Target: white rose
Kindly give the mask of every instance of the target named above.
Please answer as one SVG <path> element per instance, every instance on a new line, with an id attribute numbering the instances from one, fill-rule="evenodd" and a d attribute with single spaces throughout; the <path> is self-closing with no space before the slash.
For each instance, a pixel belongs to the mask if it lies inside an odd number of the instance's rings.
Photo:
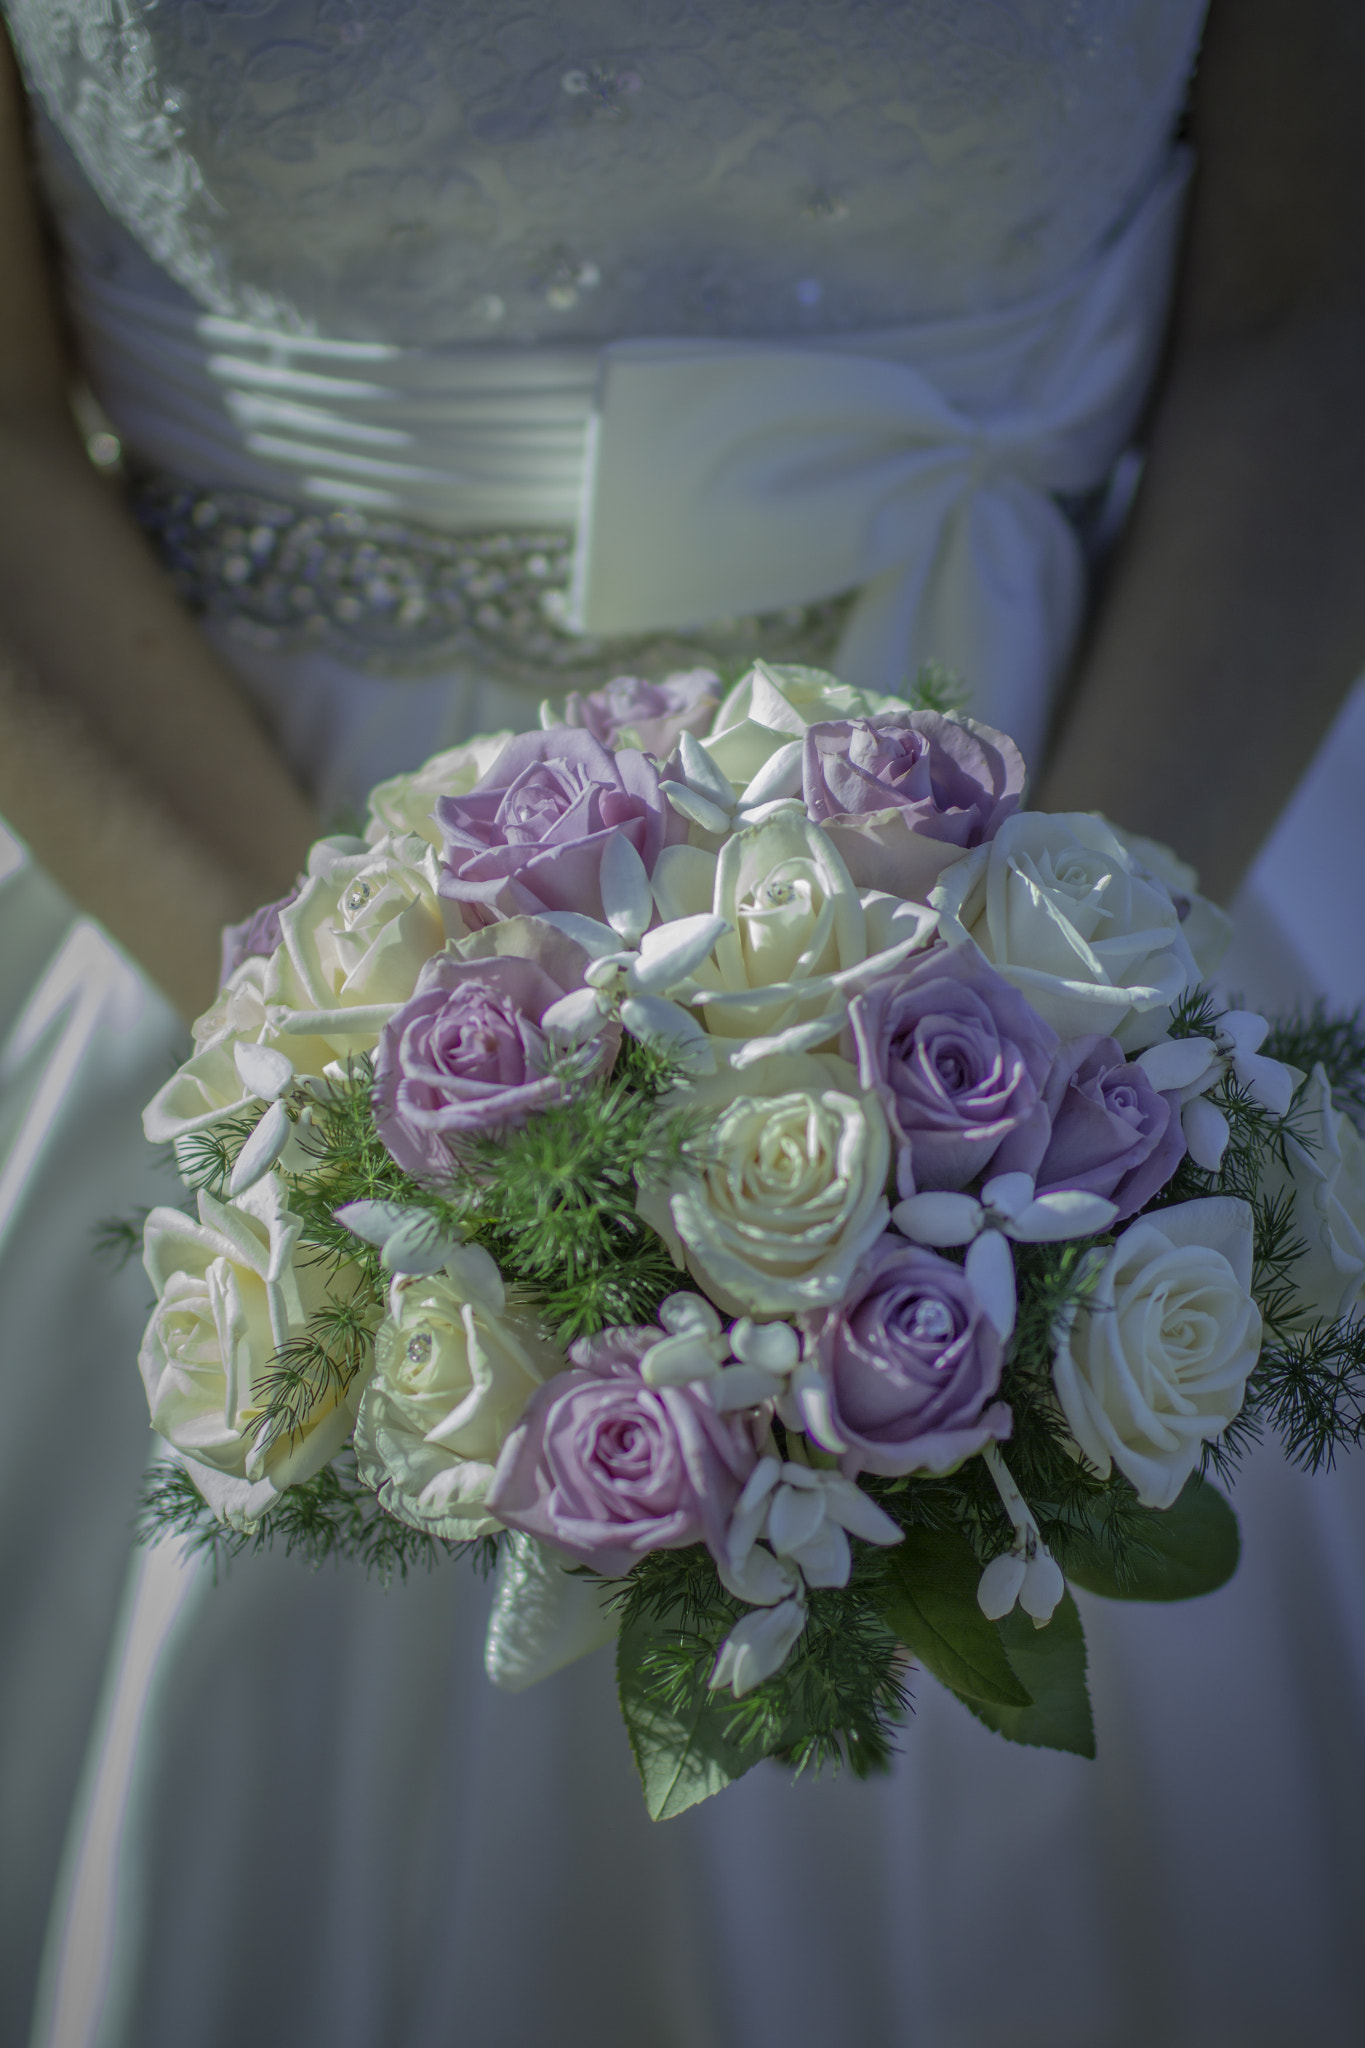
<path id="1" fill-rule="evenodd" d="M 196 1052 L 160 1089 L 143 1112 L 144 1134 L 151 1144 L 171 1143 L 205 1129 L 259 1098 L 244 1078 L 235 1050 L 241 1044 L 261 1045 L 283 1052 L 299 1077 L 319 1078 L 336 1056 L 331 1040 L 289 1030 L 289 1014 L 281 1004 L 268 1004 L 264 995 L 269 962 L 252 956 L 233 973 L 213 1006 L 195 1025 Z"/>
<path id="2" fill-rule="evenodd" d="M 1106 823 L 1094 814 L 1025 812 L 1007 820 L 990 841 L 945 869 L 929 900 L 939 915 L 941 936 L 951 945 L 973 940 L 990 963 L 1022 992 L 1036 1011 L 1066 1039 L 1093 1032 L 1115 1037 L 1126 1051 L 1138 1050 L 1163 1035 L 1170 1006 L 1200 978 L 1169 891 L 1135 862 Z"/>
<path id="3" fill-rule="evenodd" d="M 740 793 L 777 750 L 802 739 L 808 725 L 835 719 L 867 718 L 886 711 L 907 711 L 903 699 L 858 690 L 819 670 L 791 665 L 775 665 L 759 661 L 724 698 L 704 745 L 714 761 Z"/>
<path id="4" fill-rule="evenodd" d="M 364 836 L 368 844 L 377 845 L 386 837 L 416 833 L 438 850 L 443 844 L 442 834 L 431 813 L 439 796 L 465 796 L 497 759 L 514 735 L 506 731 L 488 735 L 477 735 L 464 743 L 431 757 L 417 772 L 393 777 L 373 787 L 368 798 L 369 815 Z"/>
<path id="5" fill-rule="evenodd" d="M 1293 1275 L 1311 1320 L 1347 1320 L 1365 1306 L 1365 1144 L 1348 1116 L 1334 1107 L 1325 1068 L 1318 1063 L 1308 1082 L 1293 1124 L 1303 1137 L 1284 1135 L 1284 1165 L 1273 1158 L 1263 1178 L 1261 1193 L 1272 1196 L 1290 1191 L 1293 1198 L 1293 1230 L 1307 1248 Z"/>
<path id="6" fill-rule="evenodd" d="M 1207 980 L 1225 953 L 1233 935 L 1233 920 L 1215 902 L 1199 893 L 1197 871 L 1163 843 L 1127 831 L 1110 823 L 1110 828 L 1140 870 L 1144 870 L 1170 893 L 1181 921 L 1182 929 L 1201 978 Z"/>
<path id="7" fill-rule="evenodd" d="M 268 1000 L 298 1014 L 283 1022 L 283 1031 L 326 1038 L 336 1058 L 372 1049 L 387 1017 L 411 996 L 421 967 L 448 942 L 467 935 L 458 908 L 438 895 L 439 863 L 434 848 L 418 835 L 412 833 L 371 847 L 354 839 L 320 840 L 310 851 L 307 876 L 298 897 L 280 913 L 281 944 L 272 957 L 264 991 Z"/>
<path id="8" fill-rule="evenodd" d="M 533 1391 L 568 1360 L 544 1339 L 532 1317 L 509 1314 L 497 1263 L 481 1247 L 463 1246 L 451 1257 L 444 1271 L 419 1280 L 394 1282 L 389 1314 L 375 1337 L 375 1371 L 360 1407 L 355 1436 L 359 1473 L 389 1511 L 416 1528 L 453 1540 L 486 1534 L 501 1526 L 483 1509 L 500 1449 Z"/>
<path id="9" fill-rule="evenodd" d="M 1058 1337 L 1052 1377 L 1067 1423 L 1084 1456 L 1105 1476 L 1115 1463 L 1132 1483 L 1143 1506 L 1169 1508 L 1199 1461 L 1203 1442 L 1217 1438 L 1239 1411 L 1261 1344 L 1261 1316 L 1250 1294 L 1254 1231 L 1249 1204 L 1220 1195 L 1184 1203 L 1141 1216 L 1120 1235 L 1084 1303 Z"/>
<path id="10" fill-rule="evenodd" d="M 257 1519 L 285 1487 L 310 1477 L 340 1450 L 350 1436 L 363 1385 L 357 1377 L 342 1396 L 332 1385 L 296 1435 L 265 1441 L 259 1382 L 279 1348 L 304 1335 L 309 1314 L 321 1306 L 328 1292 L 322 1266 L 295 1256 L 300 1223 L 289 1209 L 278 1177 L 269 1175 L 235 1202 L 226 1204 L 201 1191 L 198 1222 L 175 1209 L 153 1209 L 145 1226 L 144 1263 L 158 1298 L 138 1356 L 154 1429 L 176 1448 L 215 1512 L 239 1525 Z"/>
<path id="11" fill-rule="evenodd" d="M 712 1300 L 729 1314 L 782 1315 L 839 1300 L 860 1257 L 888 1226 L 889 1129 L 876 1099 L 860 1094 L 855 1069 L 836 1055 L 795 1055 L 768 1057 L 741 1071 L 730 1068 L 693 1086 L 679 1099 L 700 1115 L 702 1166 L 694 1175 L 640 1198 L 641 1211 Z"/>

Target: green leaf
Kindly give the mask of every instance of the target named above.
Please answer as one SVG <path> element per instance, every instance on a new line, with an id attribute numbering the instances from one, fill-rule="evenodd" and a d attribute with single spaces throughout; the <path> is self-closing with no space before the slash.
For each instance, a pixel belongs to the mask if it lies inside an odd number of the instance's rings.
<path id="1" fill-rule="evenodd" d="M 726 1737 L 722 1700 L 706 1686 L 704 1672 L 694 1677 L 680 1666 L 675 1681 L 660 1678 L 658 1653 L 685 1640 L 676 1622 L 644 1614 L 624 1628 L 618 1640 L 617 1670 L 620 1705 L 651 1819 L 669 1819 L 725 1788 L 763 1758 L 763 1748 L 756 1744 L 741 1748 Z"/>
<path id="2" fill-rule="evenodd" d="M 1009 1708 L 1026 1709 L 1031 1697 L 1008 1660 L 997 1626 L 983 1615 L 976 1598 L 982 1568 L 967 1538 L 956 1530 L 910 1529 L 903 1542 L 887 1553 L 888 1582 L 882 1608 L 889 1625 L 921 1664 L 961 1697 Z"/>
<path id="3" fill-rule="evenodd" d="M 1144 1510 L 1124 1526 L 1132 1529 L 1134 1540 L 1127 1547 L 1121 1575 L 1102 1542 L 1090 1537 L 1067 1542 L 1065 1573 L 1071 1583 L 1109 1598 L 1150 1601 L 1168 1601 L 1193 1598 L 1216 1590 L 1230 1579 L 1238 1563 L 1240 1544 L 1237 1520 L 1226 1498 L 1212 1484 L 1193 1475 L 1169 1510 Z"/>
<path id="4" fill-rule="evenodd" d="M 1029 1705 L 1018 1709 L 963 1695 L 964 1704 L 989 1727 L 1014 1742 L 1072 1752 L 1093 1759 L 1096 1739 L 1086 1683 L 1086 1652 L 1080 1618 L 1073 1599 L 1067 1593 L 1048 1624 L 1040 1629 L 1017 1607 L 998 1624 L 1000 1636 L 1014 1671 L 1031 1696 Z"/>

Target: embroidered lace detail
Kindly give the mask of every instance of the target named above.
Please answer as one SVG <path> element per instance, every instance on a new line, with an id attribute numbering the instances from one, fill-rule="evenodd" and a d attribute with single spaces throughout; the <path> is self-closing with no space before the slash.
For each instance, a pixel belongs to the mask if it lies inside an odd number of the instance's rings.
<path id="1" fill-rule="evenodd" d="M 133 474 L 131 506 L 190 608 L 227 621 L 239 642 L 273 649 L 323 648 L 372 673 L 415 676 L 465 661 L 502 682 L 553 693 L 568 686 L 591 687 L 625 671 L 652 678 L 705 659 L 725 672 L 741 669 L 760 650 L 774 658 L 820 664 L 830 658 L 848 611 L 846 599 L 718 622 L 695 634 L 604 640 L 568 633 L 557 624 L 571 568 L 572 536 L 564 530 L 451 536 L 350 508 L 319 512 L 249 492 L 204 490 L 154 473 Z"/>
<path id="2" fill-rule="evenodd" d="M 1059 276 L 1118 220 L 1163 148 L 1182 93 L 1205 0 L 688 0 L 300 0 L 1 0 L 30 80 L 63 140 L 48 149 L 48 175 L 62 227 L 80 261 L 146 279 L 149 257 L 206 308 L 288 331 L 414 344 L 605 339 L 625 334 L 779 334 L 869 328 L 1011 302 Z"/>

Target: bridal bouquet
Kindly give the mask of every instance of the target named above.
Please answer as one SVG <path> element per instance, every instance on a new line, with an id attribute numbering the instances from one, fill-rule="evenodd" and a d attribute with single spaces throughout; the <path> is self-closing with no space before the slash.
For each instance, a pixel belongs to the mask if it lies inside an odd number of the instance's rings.
<path id="1" fill-rule="evenodd" d="M 758 665 L 722 700 L 708 672 L 609 685 L 530 733 L 477 739 L 373 790 L 364 835 L 320 840 L 294 893 L 227 935 L 223 990 L 195 1031 L 196 1051 L 147 1108 L 147 1137 L 170 1145 L 195 1206 L 147 1215 L 144 1258 L 157 1298 L 139 1361 L 155 1427 L 171 1450 L 149 1487 L 146 1524 L 230 1552 L 270 1541 L 401 1570 L 461 1544 L 496 1577 L 487 1659 L 495 1680 L 521 1686 L 615 1636 L 622 1710 L 653 1815 L 672 1815 L 771 1755 L 795 1766 L 884 1764 L 918 1664 L 1006 1738 L 1093 1754 L 1081 1621 L 1069 1585 L 1117 1598 L 1176 1599 L 1218 1587 L 1236 1566 L 1237 1527 L 1215 1472 L 1269 1424 L 1311 1465 L 1360 1435 L 1365 1368 L 1365 1154 L 1350 1115 L 1365 1100 L 1365 1040 L 1352 1025 L 1221 1010 L 1205 986 L 1228 927 L 1175 856 L 1091 816 L 1022 809 L 1025 768 L 1010 738 L 958 714 L 932 674 L 908 701 L 861 694 L 816 671 Z"/>

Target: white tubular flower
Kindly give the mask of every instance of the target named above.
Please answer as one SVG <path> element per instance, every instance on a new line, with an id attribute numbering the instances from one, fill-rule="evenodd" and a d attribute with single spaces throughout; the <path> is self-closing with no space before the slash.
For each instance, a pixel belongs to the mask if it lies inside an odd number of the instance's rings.
<path id="1" fill-rule="evenodd" d="M 837 1472 L 817 1469 L 772 1455 L 762 1458 L 751 1473 L 732 1516 L 719 1573 L 725 1587 L 760 1611 L 743 1617 L 722 1644 L 710 1682 L 712 1687 L 729 1686 L 737 1697 L 780 1669 L 806 1624 L 806 1588 L 846 1586 L 852 1566 L 849 1534 L 886 1548 L 904 1539 L 902 1530 L 860 1487 Z"/>
<path id="2" fill-rule="evenodd" d="M 706 1033 L 683 1003 L 693 993 L 693 975 L 726 931 L 726 921 L 709 910 L 670 918 L 648 929 L 657 907 L 644 864 L 629 841 L 619 836 L 610 841 L 601 859 L 600 884 L 607 923 L 573 912 L 546 912 L 541 919 L 581 944 L 591 956 L 586 990 L 577 990 L 550 1009 L 543 1020 L 548 1030 L 576 1037 L 591 1036 L 602 1019 L 615 1017 L 638 1039 L 668 1053 L 688 1075 L 714 1073 L 716 1061 Z"/>
<path id="3" fill-rule="evenodd" d="M 271 1103 L 243 1145 L 234 1163 L 228 1186 L 229 1196 L 234 1199 L 239 1197 L 271 1171 L 283 1154 L 291 1136 L 292 1127 L 285 1104 L 278 1100 Z"/>
<path id="4" fill-rule="evenodd" d="M 969 1244 L 982 1230 L 995 1229 L 1020 1242 L 1056 1242 L 1099 1233 L 1117 1215 L 1117 1204 L 1080 1190 L 1055 1190 L 1037 1197 L 1031 1175 L 1015 1172 L 993 1177 L 983 1185 L 980 1199 L 967 1194 L 935 1191 L 905 1198 L 892 1209 L 892 1220 L 903 1233 L 917 1242 L 937 1248 Z"/>
<path id="5" fill-rule="evenodd" d="M 891 1220 L 907 1239 L 937 1249 L 967 1245 L 966 1274 L 987 1316 L 1004 1340 L 1013 1332 L 1017 1306 L 1013 1261 L 1006 1239 L 1022 1242 L 1060 1242 L 1105 1231 L 1118 1212 L 1116 1203 L 1081 1190 L 1058 1190 L 1036 1196 L 1031 1175 L 1013 1171 L 985 1182 L 979 1199 L 965 1193 L 931 1191 L 904 1199 L 892 1209 Z"/>
<path id="6" fill-rule="evenodd" d="M 679 742 L 680 777 L 665 781 L 660 785 L 672 808 L 707 835 L 717 837 L 788 806 L 803 816 L 801 760 L 803 743 L 797 737 L 779 745 L 740 791 L 718 765 L 708 748 L 690 734 L 684 733 Z"/>
<path id="7" fill-rule="evenodd" d="M 1226 1115 L 1203 1096 L 1195 1096 L 1181 1107 L 1182 1133 L 1190 1156 L 1198 1167 L 1209 1173 L 1218 1173 L 1231 1135 Z"/>
<path id="8" fill-rule="evenodd" d="M 1036 1521 L 1013 1480 L 996 1444 L 987 1444 L 981 1454 L 994 1481 L 1015 1533 L 1012 1547 L 985 1567 L 978 1588 L 978 1605 L 989 1620 L 999 1620 L 1014 1607 L 1016 1599 L 1038 1628 L 1047 1624 L 1066 1591 L 1064 1576 L 1043 1542 Z"/>
<path id="9" fill-rule="evenodd" d="M 1287 1115 L 1299 1077 L 1295 1070 L 1258 1052 L 1270 1028 L 1265 1017 L 1247 1011 L 1229 1011 L 1219 1017 L 1216 1037 L 1201 1035 L 1159 1041 L 1136 1057 L 1155 1090 L 1180 1093 L 1182 1129 L 1190 1155 L 1200 1168 L 1217 1173 L 1228 1143 L 1229 1127 L 1225 1114 L 1205 1097 L 1228 1071 L 1250 1098 L 1277 1118 Z"/>
<path id="10" fill-rule="evenodd" d="M 1252 1012 L 1230 1011 L 1218 1019 L 1219 1045 L 1236 1079 L 1251 1097 L 1274 1117 L 1284 1117 L 1288 1112 L 1299 1076 L 1289 1066 L 1262 1055 L 1259 1050 L 1269 1031 L 1269 1024 L 1264 1017 Z"/>
<path id="11" fill-rule="evenodd" d="M 443 1228 L 431 1210 L 380 1200 L 359 1200 L 334 1210 L 334 1220 L 365 1242 L 379 1249 L 384 1268 L 399 1275 L 422 1276 L 438 1272 L 460 1248 L 460 1241 Z"/>
<path id="12" fill-rule="evenodd" d="M 728 1688 L 738 1699 L 781 1669 L 805 1628 L 807 1616 L 804 1600 L 792 1596 L 771 1607 L 755 1609 L 738 1622 L 721 1645 L 709 1682 L 711 1689 Z"/>
<path id="13" fill-rule="evenodd" d="M 667 1334 L 643 1353 L 640 1360 L 641 1377 L 651 1386 L 679 1385 L 717 1377 L 730 1354 L 730 1340 L 714 1307 L 700 1295 L 681 1292 L 667 1297 L 657 1311 L 657 1320 Z"/>
<path id="14" fill-rule="evenodd" d="M 785 1400 L 794 1386 L 801 1384 L 800 1340 L 788 1322 L 757 1323 L 747 1318 L 738 1318 L 726 1332 L 712 1304 L 699 1294 L 681 1292 L 667 1298 L 660 1306 L 657 1319 L 668 1334 L 648 1349 L 639 1362 L 645 1383 L 655 1386 L 686 1384 L 706 1378 L 716 1407 L 721 1413 Z M 793 1416 L 792 1427 L 804 1427 L 799 1416 Z"/>
<path id="15" fill-rule="evenodd" d="M 755 1572 L 766 1575 L 772 1560 L 755 1546 L 765 1539 L 777 1561 L 795 1567 L 809 1587 L 840 1587 L 846 1584 L 851 1568 L 850 1533 L 885 1548 L 904 1540 L 900 1528 L 861 1488 L 841 1474 L 767 1456 L 755 1467 L 737 1504 L 728 1534 L 723 1579 L 733 1592 L 758 1604 L 772 1604 L 760 1591 L 751 1591 Z"/>

